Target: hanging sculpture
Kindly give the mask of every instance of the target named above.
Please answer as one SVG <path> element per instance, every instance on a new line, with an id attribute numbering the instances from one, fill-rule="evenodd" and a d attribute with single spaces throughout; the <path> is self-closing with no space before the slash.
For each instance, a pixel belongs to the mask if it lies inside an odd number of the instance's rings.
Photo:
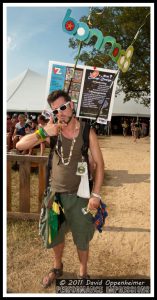
<path id="1" fill-rule="evenodd" d="M 111 44 L 111 48 L 107 53 L 111 58 L 114 62 L 116 62 L 119 68 L 122 72 L 126 72 L 129 68 L 134 49 L 132 45 L 129 46 L 126 51 L 122 49 L 120 44 L 116 42 L 115 38 L 110 36 L 106 36 L 104 37 L 101 31 L 97 29 L 90 29 L 86 23 L 77 21 L 73 18 L 70 17 L 71 11 L 71 9 L 68 9 L 62 23 L 62 27 L 63 31 L 69 34 L 74 36 L 77 40 L 82 41 L 86 44 L 88 44 L 92 37 L 95 36 L 97 37 L 97 40 L 94 46 L 95 49 L 100 51 L 104 51 L 105 50 L 105 46 L 106 42 Z"/>

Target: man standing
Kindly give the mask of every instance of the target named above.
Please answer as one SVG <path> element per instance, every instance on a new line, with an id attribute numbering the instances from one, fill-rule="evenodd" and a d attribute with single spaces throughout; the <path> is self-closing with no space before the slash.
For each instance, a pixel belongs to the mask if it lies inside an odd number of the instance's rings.
<path id="1" fill-rule="evenodd" d="M 95 172 L 93 188 L 89 199 L 83 198 L 77 196 L 77 191 L 80 183 L 81 177 L 76 174 L 78 166 L 78 163 L 82 161 L 81 149 L 83 144 L 83 140 L 82 133 L 84 124 L 76 118 L 73 112 L 74 105 L 69 96 L 66 92 L 59 90 L 51 93 L 48 97 L 48 102 L 52 110 L 52 114 L 56 116 L 58 120 L 58 123 L 53 124 L 53 119 L 51 116 L 49 122 L 45 125 L 44 129 L 37 130 L 35 133 L 25 136 L 18 142 L 16 146 L 18 150 L 24 150 L 33 147 L 44 140 L 50 143 L 50 136 L 58 136 L 55 153 L 54 151 L 52 166 L 52 185 L 53 191 L 59 193 L 62 205 L 64 209 L 65 217 L 65 222 L 62 224 L 57 236 L 54 240 L 53 248 L 54 254 L 54 264 L 53 268 L 43 279 L 42 283 L 45 288 L 51 285 L 54 279 L 61 276 L 63 272 L 62 258 L 63 254 L 66 226 L 68 226 L 72 232 L 73 240 L 76 246 L 80 264 L 79 274 L 81 278 L 89 278 L 87 270 L 87 266 L 89 251 L 89 242 L 93 237 L 95 229 L 92 219 L 92 215 L 89 213 L 84 216 L 81 209 L 87 205 L 89 210 L 97 209 L 99 207 L 101 198 L 100 191 L 104 178 L 104 163 L 102 155 L 96 135 L 93 129 L 90 129 L 89 138 L 89 148 L 93 159 L 95 163 Z"/>
<path id="2" fill-rule="evenodd" d="M 124 137 L 127 136 L 128 129 L 128 125 L 126 120 L 125 119 L 122 125 L 123 131 L 123 135 Z"/>

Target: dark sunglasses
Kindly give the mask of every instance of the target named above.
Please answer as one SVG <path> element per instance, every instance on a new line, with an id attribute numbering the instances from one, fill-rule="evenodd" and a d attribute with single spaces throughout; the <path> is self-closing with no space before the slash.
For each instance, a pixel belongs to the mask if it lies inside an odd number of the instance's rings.
<path id="1" fill-rule="evenodd" d="M 67 107 L 70 103 L 70 101 L 67 102 L 59 107 L 59 108 L 52 110 L 52 112 L 55 116 L 56 115 L 60 112 L 58 111 L 62 111 L 66 110 Z"/>

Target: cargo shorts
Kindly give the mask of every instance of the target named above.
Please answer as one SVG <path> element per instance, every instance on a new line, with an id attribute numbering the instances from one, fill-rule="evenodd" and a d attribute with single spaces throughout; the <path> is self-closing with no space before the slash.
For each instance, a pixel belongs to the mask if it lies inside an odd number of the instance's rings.
<path id="1" fill-rule="evenodd" d="M 74 243 L 79 250 L 88 250 L 90 241 L 93 237 L 94 236 L 95 228 L 93 221 L 92 216 L 89 212 L 85 216 L 82 212 L 82 208 L 87 207 L 88 203 L 89 200 L 84 198 L 78 197 L 76 194 L 60 193 L 60 201 L 64 209 L 65 219 L 60 228 L 57 235 L 52 244 L 52 247 L 56 246 L 61 243 L 65 242 L 65 234 L 70 231 L 72 232 L 73 239 Z"/>

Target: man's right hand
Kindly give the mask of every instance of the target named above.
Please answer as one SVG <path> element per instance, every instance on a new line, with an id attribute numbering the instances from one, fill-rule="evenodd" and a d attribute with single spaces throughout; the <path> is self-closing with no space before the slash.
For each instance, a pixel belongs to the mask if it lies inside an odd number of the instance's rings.
<path id="1" fill-rule="evenodd" d="M 44 126 L 44 129 L 49 136 L 54 136 L 58 135 L 59 131 L 59 129 L 60 131 L 62 127 L 66 127 L 68 125 L 66 124 L 62 124 L 58 122 L 59 123 L 55 123 L 54 124 L 53 119 L 50 115 L 50 121 L 46 124 L 48 125 Z"/>

